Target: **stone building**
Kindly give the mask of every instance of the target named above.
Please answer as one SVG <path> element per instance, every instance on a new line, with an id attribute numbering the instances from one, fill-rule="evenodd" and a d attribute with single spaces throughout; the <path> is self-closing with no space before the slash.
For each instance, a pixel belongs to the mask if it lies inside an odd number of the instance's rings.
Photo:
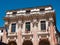
<path id="1" fill-rule="evenodd" d="M 53 8 L 51 7 L 53 6 L 48 5 L 50 6 L 44 6 L 29 8 L 20 9 L 14 10 L 9 10 L 6 12 L 6 16 L 4 17 L 5 23 L 5 27 L 8 31 L 6 32 L 5 28 L 4 30 L 3 33 L 2 42 L 6 43 L 10 45 L 57 45 L 57 41 L 56 36 L 57 33 L 56 28 L 56 23 L 55 12 Z"/>

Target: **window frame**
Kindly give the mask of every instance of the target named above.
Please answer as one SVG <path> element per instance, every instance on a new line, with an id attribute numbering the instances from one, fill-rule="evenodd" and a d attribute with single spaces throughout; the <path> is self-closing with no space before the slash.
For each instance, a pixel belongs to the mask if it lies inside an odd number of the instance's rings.
<path id="1" fill-rule="evenodd" d="M 46 31 L 46 20 L 42 20 L 40 21 L 40 29 L 41 29 L 41 31 Z M 41 24 L 41 21 L 45 21 L 45 24 Z M 43 25 L 45 29 L 42 29 L 42 26 L 41 25 Z M 45 25 L 45 26 L 44 26 Z"/>
<path id="2" fill-rule="evenodd" d="M 16 31 L 16 23 L 12 23 L 11 25 L 11 31 L 12 32 L 17 32 Z M 14 31 L 13 30 L 12 28 L 14 28 L 14 27 L 12 27 L 12 25 L 13 24 L 15 24 L 15 27 Z"/>
<path id="3" fill-rule="evenodd" d="M 25 29 L 26 31 L 30 31 L 31 26 L 31 22 L 27 21 L 28 22 L 25 22 Z M 30 27 L 29 30 L 26 30 L 26 23 L 28 23 L 29 22 L 30 23 L 29 26 Z"/>

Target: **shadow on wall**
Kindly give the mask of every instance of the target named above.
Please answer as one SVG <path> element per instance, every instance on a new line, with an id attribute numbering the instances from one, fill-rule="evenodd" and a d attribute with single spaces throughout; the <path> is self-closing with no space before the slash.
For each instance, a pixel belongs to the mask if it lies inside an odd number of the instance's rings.
<path id="1" fill-rule="evenodd" d="M 8 45 L 4 43 L 0 41 L 0 45 Z"/>

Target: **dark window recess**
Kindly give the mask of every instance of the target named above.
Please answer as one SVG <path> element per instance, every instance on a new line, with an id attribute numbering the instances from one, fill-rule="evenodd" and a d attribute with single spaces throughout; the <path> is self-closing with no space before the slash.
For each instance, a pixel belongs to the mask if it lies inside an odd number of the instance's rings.
<path id="1" fill-rule="evenodd" d="M 46 9 L 40 9 L 40 11 L 44 11 Z"/>
<path id="2" fill-rule="evenodd" d="M 26 13 L 30 13 L 30 10 L 26 10 Z"/>
<path id="3" fill-rule="evenodd" d="M 26 31 L 30 31 L 30 22 L 26 22 Z"/>
<path id="4" fill-rule="evenodd" d="M 17 14 L 17 12 L 13 12 L 13 14 Z"/>
<path id="5" fill-rule="evenodd" d="M 46 22 L 45 21 L 41 21 L 41 30 L 46 30 Z"/>
<path id="6" fill-rule="evenodd" d="M 8 32 L 8 27 L 6 27 L 6 32 Z"/>
<path id="7" fill-rule="evenodd" d="M 15 32 L 16 30 L 16 23 L 12 24 L 11 28 L 12 26 L 11 31 L 11 32 Z"/>
<path id="8" fill-rule="evenodd" d="M 0 31 L 3 32 L 3 30 Z"/>

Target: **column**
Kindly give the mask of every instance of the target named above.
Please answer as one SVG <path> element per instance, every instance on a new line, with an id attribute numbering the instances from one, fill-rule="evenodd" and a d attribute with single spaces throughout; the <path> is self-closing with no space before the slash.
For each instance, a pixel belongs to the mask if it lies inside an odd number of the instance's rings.
<path id="1" fill-rule="evenodd" d="M 48 30 L 48 21 L 46 21 L 46 33 Z"/>
<path id="2" fill-rule="evenodd" d="M 16 23 L 16 33 L 18 30 L 18 23 Z"/>
<path id="3" fill-rule="evenodd" d="M 12 32 L 11 31 L 11 22 L 9 25 L 8 33 Z"/>
<path id="4" fill-rule="evenodd" d="M 38 45 L 38 40 L 37 29 L 38 31 L 36 24 L 34 24 L 33 35 L 33 45 Z"/>
<path id="5" fill-rule="evenodd" d="M 21 23 L 19 23 L 19 28 L 17 32 L 17 45 L 22 45 L 22 32 L 21 27 Z"/>
<path id="6" fill-rule="evenodd" d="M 25 21 L 23 24 L 23 32 L 25 32 Z"/>
<path id="7" fill-rule="evenodd" d="M 20 30 L 18 30 L 17 35 L 17 45 L 22 45 L 22 31 Z"/>
<path id="8" fill-rule="evenodd" d="M 33 25 L 31 21 L 31 28 L 30 28 L 32 32 L 33 28 Z"/>
<path id="9" fill-rule="evenodd" d="M 5 28 L 3 31 L 2 42 L 7 43 L 7 34 Z"/>
<path id="10" fill-rule="evenodd" d="M 56 28 L 54 25 L 54 39 L 55 45 L 59 44 L 58 43 L 57 40 L 55 31 L 57 30 L 55 30 Z"/>
<path id="11" fill-rule="evenodd" d="M 40 29 L 41 26 L 39 25 L 41 25 L 39 20 L 38 25 L 38 30 L 41 31 L 41 27 Z"/>
<path id="12" fill-rule="evenodd" d="M 20 29 L 21 31 L 21 25 L 22 21 L 18 21 L 17 26 L 16 26 L 19 32 Z"/>
<path id="13" fill-rule="evenodd" d="M 56 38 L 54 28 L 53 22 L 50 22 L 50 36 L 51 40 L 50 41 L 51 45 L 56 45 L 55 40 L 56 42 Z"/>

